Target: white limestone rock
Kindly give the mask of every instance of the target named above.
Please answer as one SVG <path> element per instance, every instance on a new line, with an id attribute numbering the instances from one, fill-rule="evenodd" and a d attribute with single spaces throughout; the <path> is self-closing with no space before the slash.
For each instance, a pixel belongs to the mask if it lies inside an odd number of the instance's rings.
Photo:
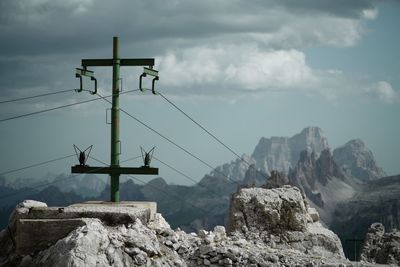
<path id="1" fill-rule="evenodd" d="M 363 246 L 361 253 L 361 259 L 368 262 L 382 264 L 390 264 L 396 266 L 400 266 L 400 231 L 385 232 L 385 227 L 380 223 L 373 223 L 369 228 Z"/>
<path id="2" fill-rule="evenodd" d="M 273 189 L 253 188 L 242 189 L 232 198 L 229 222 L 229 232 L 251 240 L 276 246 L 282 248 L 286 248 L 290 247 L 303 252 L 311 252 L 316 255 L 328 256 L 344 258 L 343 250 L 339 238 L 331 231 L 323 227 L 318 221 L 317 211 L 311 209 L 310 213 L 304 198 L 297 187 L 285 186 L 286 187 Z"/>
<path id="3" fill-rule="evenodd" d="M 155 213 L 154 218 L 154 219 L 149 222 L 148 227 L 152 228 L 153 229 L 161 229 L 163 228 L 170 229 L 170 226 L 168 222 L 164 219 L 160 213 Z"/>
<path id="4" fill-rule="evenodd" d="M 36 256 L 31 266 L 143 266 L 176 266 L 177 262 L 183 264 L 179 256 L 168 248 L 162 248 L 160 244 L 155 231 L 145 226 L 138 220 L 134 223 L 127 226 L 123 225 L 116 227 L 110 227 L 106 226 L 98 219 L 87 219 L 87 225 L 77 229 L 48 249 L 41 252 Z"/>

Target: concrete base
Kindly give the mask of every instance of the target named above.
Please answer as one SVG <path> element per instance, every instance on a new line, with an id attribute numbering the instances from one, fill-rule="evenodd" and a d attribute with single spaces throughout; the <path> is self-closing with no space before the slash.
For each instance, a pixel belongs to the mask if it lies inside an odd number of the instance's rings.
<path id="1" fill-rule="evenodd" d="M 82 203 L 74 204 L 67 207 L 30 207 L 28 212 L 18 212 L 18 208 L 15 212 L 12 219 L 14 226 L 12 230 L 18 253 L 22 255 L 26 255 L 36 251 L 45 249 L 59 240 L 65 237 L 72 231 L 81 226 L 86 225 L 86 218 L 96 218 L 101 220 L 104 224 L 111 225 L 125 224 L 134 223 L 138 218 L 143 224 L 147 224 L 154 219 L 156 212 L 156 202 L 136 202 L 126 201 L 117 203 L 97 201 L 90 201 Z"/>
<path id="2" fill-rule="evenodd" d="M 86 201 L 88 202 L 79 203 L 68 206 L 71 207 L 85 207 L 89 205 L 109 207 L 129 207 L 143 209 L 141 208 L 149 209 L 150 211 L 150 220 L 153 220 L 155 215 L 157 211 L 157 204 L 156 202 L 136 201 L 122 201 L 117 203 L 113 202 L 105 201 Z"/>
<path id="3" fill-rule="evenodd" d="M 35 250 L 41 250 L 46 248 L 56 242 L 55 238 L 62 238 L 66 236 L 78 227 L 86 225 L 84 219 L 22 219 L 18 221 L 17 229 L 17 233 L 15 238 L 16 248 L 16 253 L 23 255 L 29 254 Z"/>

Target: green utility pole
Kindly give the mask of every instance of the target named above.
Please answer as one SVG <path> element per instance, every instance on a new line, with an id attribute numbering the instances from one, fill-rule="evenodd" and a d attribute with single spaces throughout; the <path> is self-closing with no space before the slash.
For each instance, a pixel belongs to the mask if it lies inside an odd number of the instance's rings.
<path id="1" fill-rule="evenodd" d="M 119 86 L 120 78 L 120 66 L 147 66 L 151 69 L 154 65 L 154 58 L 134 59 L 121 59 L 119 51 L 119 37 L 113 37 L 113 59 L 82 59 L 82 66 L 85 71 L 79 70 L 79 74 L 88 76 L 86 68 L 90 66 L 100 67 L 101 66 L 112 66 L 112 92 L 111 125 L 111 160 L 110 167 L 91 167 L 84 165 L 76 165 L 71 168 L 71 173 L 95 173 L 110 174 L 111 182 L 111 192 L 110 196 L 111 202 L 120 202 L 119 187 L 119 178 L 121 174 L 139 174 L 158 175 L 158 168 L 153 168 L 146 166 L 135 168 L 121 168 L 120 165 L 121 144 L 119 132 L 120 123 L 119 110 L 119 102 L 120 90 Z M 93 76 L 93 71 L 89 73 Z"/>
<path id="2" fill-rule="evenodd" d="M 120 70 L 119 47 L 119 38 L 114 36 L 113 41 L 113 63 L 112 86 L 112 90 L 113 94 L 112 98 L 111 121 L 111 167 L 119 167 L 119 157 L 120 153 L 118 145 L 120 144 L 119 133 L 119 121 L 120 123 L 119 114 L 119 80 Z M 111 202 L 119 202 L 119 174 L 111 174 Z"/>

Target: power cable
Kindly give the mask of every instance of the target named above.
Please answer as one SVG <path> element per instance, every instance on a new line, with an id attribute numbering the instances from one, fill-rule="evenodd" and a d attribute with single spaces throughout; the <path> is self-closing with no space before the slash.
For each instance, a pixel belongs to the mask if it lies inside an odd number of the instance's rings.
<path id="1" fill-rule="evenodd" d="M 50 160 L 49 160 L 43 162 L 37 163 L 27 166 L 16 169 L 11 170 L 1 173 L 0 174 L 1 175 L 3 175 L 11 173 L 20 171 L 26 169 L 43 165 L 57 161 L 68 158 L 76 155 L 74 154 L 70 155 L 57 158 Z"/>
<path id="2" fill-rule="evenodd" d="M 155 92 L 159 95 L 181 113 L 195 124 L 210 136 L 216 141 L 226 148 L 228 150 L 233 154 L 240 160 L 245 163 L 250 167 L 251 165 L 249 162 L 244 159 L 236 152 L 208 130 L 203 126 L 195 120 L 179 107 L 165 96 L 161 93 L 159 91 Z M 259 172 L 263 177 L 268 178 L 265 174 L 258 170 L 255 171 Z"/>
<path id="3" fill-rule="evenodd" d="M 63 90 L 54 92 L 41 94 L 32 96 L 24 97 L 13 99 L 8 100 L 0 101 L 0 104 L 8 103 L 13 102 L 25 100 L 30 99 L 46 96 L 52 95 L 59 94 L 72 91 L 74 91 L 77 89 L 66 89 L 68 90 Z"/>
<path id="4" fill-rule="evenodd" d="M 43 187 L 65 181 L 76 177 L 83 174 L 83 173 L 79 174 L 74 174 L 67 177 L 63 179 L 56 180 L 51 182 L 42 184 L 32 187 L 27 188 L 23 190 L 17 191 L 16 193 L 10 194 L 4 196 L 0 196 L 0 199 L 8 198 L 9 197 L 38 188 Z M 0 174 L 1 175 L 7 174 L 12 172 L 16 172 L 21 170 L 43 165 L 63 159 L 70 158 L 68 157 L 77 156 L 74 154 L 71 155 L 54 159 L 24 167 L 17 169 L 5 172 Z M 135 157 L 129 158 L 121 162 L 124 162 L 135 159 L 139 158 L 142 156 L 139 156 Z M 101 167 L 95 169 L 88 172 L 89 174 L 96 171 L 104 168 L 105 167 Z M 90 156 L 89 155 L 90 158 L 95 159 Z"/>
<path id="5" fill-rule="evenodd" d="M 46 112 L 60 109 L 77 105 L 91 102 L 96 101 L 97 101 L 101 98 L 94 98 L 96 99 L 91 99 L 83 101 L 73 103 L 60 106 L 52 108 L 41 110 L 33 112 L 15 116 L 3 119 L 0 119 L 0 122 L 3 122 L 11 120 L 29 116 Z M 119 94 L 124 94 L 136 91 L 140 90 L 139 89 L 135 89 L 135 90 L 126 91 Z M 113 96 L 115 94 L 111 94 L 104 97 L 104 98 L 108 98 Z"/>
<path id="6" fill-rule="evenodd" d="M 208 190 L 216 196 L 219 197 L 222 195 L 220 194 L 219 194 L 212 189 L 200 183 L 186 174 L 180 171 L 174 167 L 169 164 L 162 161 L 154 156 L 153 157 L 153 158 L 162 164 L 174 171 L 186 178 L 195 183 L 195 184 Z"/>
<path id="7" fill-rule="evenodd" d="M 83 175 L 81 174 L 74 174 L 62 179 L 56 180 L 51 182 L 40 184 L 35 186 L 20 190 L 14 193 L 5 195 L 4 196 L 0 196 L 0 199 L 3 199 L 20 194 L 25 192 L 32 191 L 35 189 L 39 188 L 44 187 L 69 180 L 78 176 Z M 106 167 L 100 167 L 87 172 L 86 174 L 90 173 L 95 172 L 104 168 Z M 72 155 L 75 156 L 75 155 L 76 154 Z"/>
<path id="8" fill-rule="evenodd" d="M 190 120 L 204 131 L 215 140 L 227 149 L 237 157 L 242 160 L 242 157 L 232 149 L 224 143 L 218 138 L 203 126 L 195 120 L 184 111 L 180 108 L 174 103 L 158 91 L 157 92 L 158 96 L 159 95 L 176 109 L 179 111 Z"/>
<path id="9" fill-rule="evenodd" d="M 171 165 L 164 162 L 157 158 L 158 157 L 153 156 L 153 158 L 162 164 L 174 171 L 186 178 L 195 183 L 196 184 L 198 184 L 198 180 L 197 182 L 194 178 L 192 178 L 186 174 L 182 172 L 171 166 Z"/>
<path id="10" fill-rule="evenodd" d="M 122 163 L 133 160 L 143 157 L 141 156 L 135 156 L 137 157 L 132 157 L 124 160 L 119 163 Z"/>
<path id="11" fill-rule="evenodd" d="M 163 193 L 168 196 L 184 202 L 195 208 L 200 210 L 205 214 L 210 214 L 211 212 L 204 209 L 196 206 L 188 201 L 182 198 L 175 195 L 173 195 L 164 190 L 161 189 L 151 184 L 147 183 L 136 177 L 131 175 L 126 175 L 129 177 L 143 184 L 153 188 Z M 91 156 L 89 157 L 102 164 L 107 165 L 106 163 L 102 161 Z"/>
<path id="12" fill-rule="evenodd" d="M 217 172 L 223 176 L 227 178 L 227 180 L 237 184 L 240 185 L 238 182 L 232 180 L 226 175 L 211 165 L 181 146 L 176 143 L 169 138 L 157 131 L 153 128 L 132 115 L 124 110 L 125 109 L 120 108 L 119 110 L 139 123 L 148 129 L 155 133 L 161 137 L 165 140 L 172 144 L 189 155 L 202 163 L 214 171 Z M 98 96 L 107 102 L 111 104 L 113 103 L 107 99 L 99 94 L 97 94 Z"/>

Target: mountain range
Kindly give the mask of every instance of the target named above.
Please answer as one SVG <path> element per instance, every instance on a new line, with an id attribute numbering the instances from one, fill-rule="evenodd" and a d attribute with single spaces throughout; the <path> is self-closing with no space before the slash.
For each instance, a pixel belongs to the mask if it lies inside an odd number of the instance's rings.
<path id="1" fill-rule="evenodd" d="M 400 195 L 400 176 L 387 177 L 374 158 L 373 154 L 362 140 L 356 139 L 350 141 L 332 151 L 325 135 L 319 127 L 308 127 L 292 137 L 262 137 L 251 155 L 246 155 L 220 166 L 202 178 L 200 182 L 192 186 L 170 185 L 161 177 L 152 180 L 143 186 L 128 180 L 120 185 L 121 200 L 138 200 L 157 201 L 158 209 L 172 226 L 188 231 L 203 229 L 211 229 L 216 225 L 224 225 L 228 216 L 228 210 L 231 194 L 243 187 L 261 186 L 271 188 L 286 184 L 296 185 L 305 196 L 310 204 L 317 209 L 323 222 L 337 233 L 343 242 L 349 237 L 362 238 L 371 222 L 382 221 L 388 229 L 400 228 L 400 212 L 397 200 Z M 69 203 L 84 201 L 85 199 L 100 200 L 108 199 L 109 188 L 105 181 L 92 175 L 79 179 L 69 179 L 64 175 L 52 180 L 55 186 L 50 189 L 36 190 L 35 196 L 20 192 L 22 199 L 29 197 L 52 204 L 52 195 L 65 196 L 60 198 Z M 14 188 L 4 179 L 0 179 L 0 192 L 2 196 L 8 190 L 20 191 L 25 189 Z M 5 213 L 15 203 L 2 207 Z M 0 206 L 0 216 L 3 217 L 2 211 Z M 14 202 L 19 198 L 13 197 Z"/>

